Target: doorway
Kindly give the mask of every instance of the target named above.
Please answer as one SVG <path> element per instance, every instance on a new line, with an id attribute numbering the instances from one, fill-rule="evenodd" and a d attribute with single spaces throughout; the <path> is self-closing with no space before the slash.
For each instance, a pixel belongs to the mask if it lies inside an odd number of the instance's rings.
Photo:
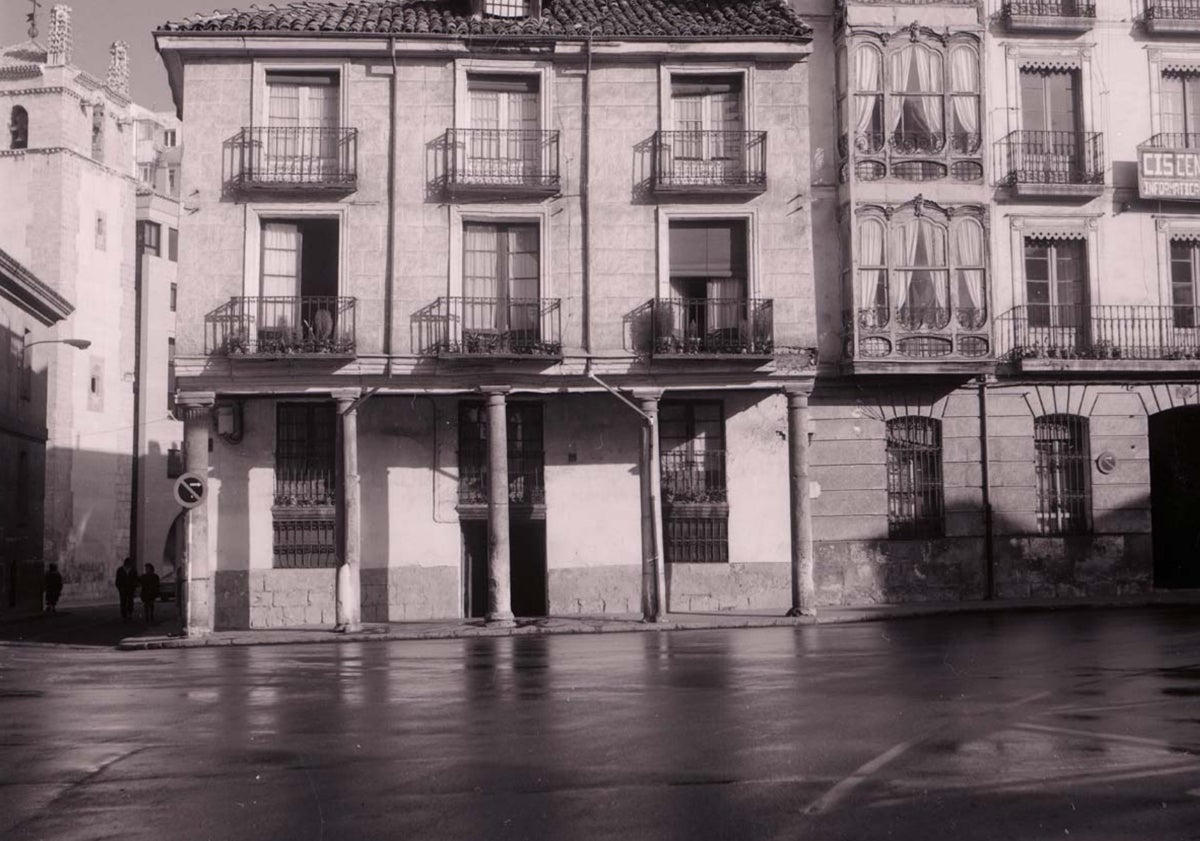
<path id="1" fill-rule="evenodd" d="M 511 518 L 510 523 L 510 581 L 512 610 L 516 617 L 545 617 L 547 612 L 546 553 L 546 533 L 544 520 Z M 486 617 L 488 593 L 488 529 L 486 520 L 466 520 L 461 523 L 463 541 L 464 615 L 471 618 Z"/>
<path id="2" fill-rule="evenodd" d="M 1200 588 L 1200 503 L 1200 407 L 1190 406 L 1170 410 L 1153 415 L 1149 418 L 1149 433 L 1152 523 L 1154 563 L 1154 586 L 1160 588 Z"/>

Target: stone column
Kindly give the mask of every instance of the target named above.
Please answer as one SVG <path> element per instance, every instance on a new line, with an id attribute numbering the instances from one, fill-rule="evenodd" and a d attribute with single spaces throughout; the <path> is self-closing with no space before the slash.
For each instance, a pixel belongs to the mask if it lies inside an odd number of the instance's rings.
<path id="1" fill-rule="evenodd" d="M 336 629 L 345 632 L 361 631 L 361 502 L 358 463 L 357 402 L 361 395 L 360 389 L 341 389 L 331 392 L 337 404 L 338 424 L 337 485 L 339 489 L 338 527 L 340 560 L 336 578 Z"/>
<path id="2" fill-rule="evenodd" d="M 205 500 L 187 512 L 185 551 L 176 575 L 181 625 L 181 632 L 188 637 L 208 635 L 214 628 L 215 604 L 214 570 L 212 569 L 208 531 L 208 511 L 209 497 L 206 489 Z M 183 418 L 186 455 L 185 470 L 207 480 L 209 472 L 209 445 L 215 396 L 212 392 L 181 392 L 177 400 L 177 411 Z"/>
<path id="3" fill-rule="evenodd" d="M 482 388 L 486 397 L 489 483 L 488 500 L 488 603 L 486 617 L 488 623 L 499 626 L 512 626 L 514 620 L 511 604 L 509 517 L 509 486 L 507 452 L 507 414 L 506 397 L 510 389 L 506 387 Z"/>
<path id="4" fill-rule="evenodd" d="M 662 390 L 635 390 L 634 395 L 643 414 L 641 457 L 640 461 L 643 561 L 642 608 L 644 621 L 662 621 L 667 611 L 667 599 L 661 499 L 661 469 L 658 412 Z"/>
<path id="5" fill-rule="evenodd" d="M 794 617 L 816 615 L 815 606 L 813 560 L 812 510 L 808 471 L 809 442 L 808 438 L 809 416 L 809 388 L 794 387 L 785 390 L 788 410 L 789 484 L 790 496 L 791 588 L 792 603 L 787 615 Z"/>

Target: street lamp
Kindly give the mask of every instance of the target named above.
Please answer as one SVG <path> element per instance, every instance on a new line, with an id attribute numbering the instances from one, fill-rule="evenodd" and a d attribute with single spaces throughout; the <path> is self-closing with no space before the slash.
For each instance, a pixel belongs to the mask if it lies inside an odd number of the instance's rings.
<path id="1" fill-rule="evenodd" d="M 43 344 L 55 343 L 68 345 L 80 350 L 84 350 L 90 347 L 91 343 L 89 340 L 72 338 L 66 339 L 41 340 L 23 344 L 22 349 L 22 356 L 31 347 Z"/>

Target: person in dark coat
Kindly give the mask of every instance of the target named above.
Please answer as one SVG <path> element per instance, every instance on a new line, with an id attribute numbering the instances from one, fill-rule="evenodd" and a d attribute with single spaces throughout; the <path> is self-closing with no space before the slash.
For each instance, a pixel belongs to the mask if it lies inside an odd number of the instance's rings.
<path id="1" fill-rule="evenodd" d="M 56 606 L 62 592 L 63 586 L 63 579 L 59 572 L 56 564 L 51 563 L 44 577 L 44 585 L 46 609 L 46 613 L 56 613 Z"/>
<path id="2" fill-rule="evenodd" d="M 119 594 L 121 617 L 124 621 L 132 618 L 134 613 L 134 598 L 138 583 L 138 576 L 131 557 L 126 557 L 123 564 L 116 573 L 115 584 Z"/>
<path id="3" fill-rule="evenodd" d="M 153 624 L 155 617 L 155 604 L 159 597 L 160 591 L 160 577 L 155 573 L 153 564 L 146 564 L 144 573 L 140 577 L 139 581 L 145 621 L 149 624 Z"/>

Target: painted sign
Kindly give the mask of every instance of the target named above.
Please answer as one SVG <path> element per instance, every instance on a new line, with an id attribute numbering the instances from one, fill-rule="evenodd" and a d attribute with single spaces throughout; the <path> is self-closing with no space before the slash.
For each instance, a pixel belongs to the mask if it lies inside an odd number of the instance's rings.
<path id="1" fill-rule="evenodd" d="M 1200 200 L 1200 148 L 1168 148 L 1138 147 L 1138 184 L 1140 197 L 1174 200 Z"/>

